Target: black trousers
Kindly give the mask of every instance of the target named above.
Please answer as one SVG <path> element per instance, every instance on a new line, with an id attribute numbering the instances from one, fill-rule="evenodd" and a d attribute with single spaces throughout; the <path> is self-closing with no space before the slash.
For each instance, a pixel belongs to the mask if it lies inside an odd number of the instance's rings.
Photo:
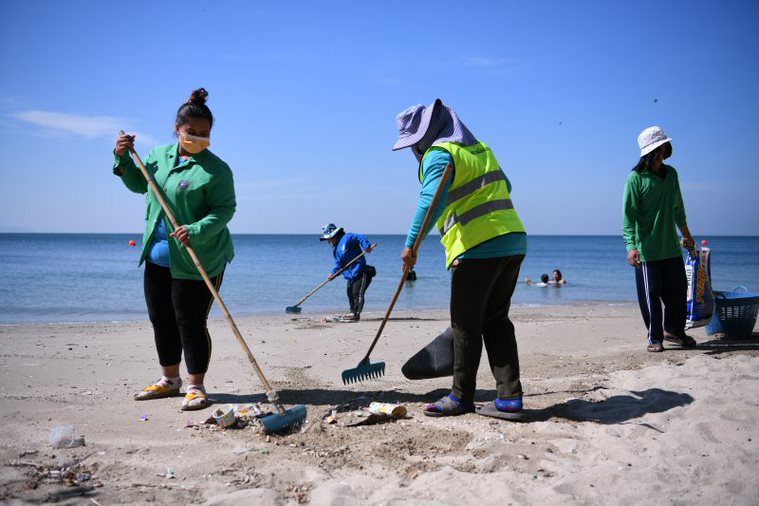
<path id="1" fill-rule="evenodd" d="M 376 269 L 372 266 L 366 265 L 359 276 L 347 282 L 347 294 L 351 313 L 359 315 L 363 309 L 365 299 L 364 295 L 370 284 L 372 279 L 376 273 Z"/>
<path id="2" fill-rule="evenodd" d="M 213 301 L 213 297 L 204 281 L 177 279 L 172 278 L 170 269 L 145 261 L 144 292 L 150 320 L 153 327 L 156 347 L 161 366 L 172 366 L 180 363 L 183 350 L 189 374 L 203 374 L 208 370 L 212 349 L 212 343 L 207 327 L 207 320 Z M 221 287 L 223 272 L 211 279 L 217 290 Z"/>
<path id="3" fill-rule="evenodd" d="M 504 399 L 519 398 L 522 394 L 517 344 L 513 325 L 509 318 L 511 300 L 518 278 L 524 255 L 484 259 L 464 259 L 453 269 L 451 289 L 451 323 L 454 334 L 454 352 L 453 393 L 461 399 L 469 401 L 473 400 L 476 386 L 476 377 L 484 342 L 492 373 L 495 379 L 498 397 Z"/>
<path id="4" fill-rule="evenodd" d="M 687 281 L 683 259 L 678 257 L 662 260 L 642 263 L 640 267 L 635 269 L 638 300 L 642 316 L 648 331 L 648 341 L 650 345 L 656 342 L 662 342 L 664 332 L 677 336 L 683 335 L 687 316 Z M 664 307 L 662 320 L 662 303 Z"/>

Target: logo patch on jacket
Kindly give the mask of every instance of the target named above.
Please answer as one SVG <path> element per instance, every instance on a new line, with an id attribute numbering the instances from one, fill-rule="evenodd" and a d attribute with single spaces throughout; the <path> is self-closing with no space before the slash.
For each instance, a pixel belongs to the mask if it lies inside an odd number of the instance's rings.
<path id="1" fill-rule="evenodd" d="M 183 179 L 179 181 L 177 186 L 180 191 L 185 191 L 189 188 L 190 184 L 189 180 Z"/>

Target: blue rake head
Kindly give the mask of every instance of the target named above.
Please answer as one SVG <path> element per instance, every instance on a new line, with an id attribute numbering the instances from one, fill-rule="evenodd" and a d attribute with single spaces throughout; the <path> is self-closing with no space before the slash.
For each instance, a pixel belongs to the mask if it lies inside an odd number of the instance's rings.
<path id="1" fill-rule="evenodd" d="M 293 407 L 281 413 L 275 412 L 264 416 L 260 418 L 262 424 L 266 433 L 271 434 L 287 431 L 297 428 L 305 422 L 307 414 L 306 406 L 301 404 Z"/>

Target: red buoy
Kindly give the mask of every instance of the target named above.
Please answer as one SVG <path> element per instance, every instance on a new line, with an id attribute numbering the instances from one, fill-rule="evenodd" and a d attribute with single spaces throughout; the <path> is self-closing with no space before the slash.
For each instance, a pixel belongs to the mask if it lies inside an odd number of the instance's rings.
<path id="1" fill-rule="evenodd" d="M 134 246 L 136 245 L 136 241 L 132 239 L 133 240 L 129 240 L 129 246 L 135 247 Z"/>
<path id="2" fill-rule="evenodd" d="M 701 245 L 705 246 L 706 245 L 708 244 L 708 241 L 705 239 L 701 241 Z"/>

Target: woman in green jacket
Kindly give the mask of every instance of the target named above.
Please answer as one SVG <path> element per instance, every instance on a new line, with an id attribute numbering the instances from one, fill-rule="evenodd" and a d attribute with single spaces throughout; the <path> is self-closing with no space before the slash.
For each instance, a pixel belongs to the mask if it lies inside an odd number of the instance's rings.
<path id="1" fill-rule="evenodd" d="M 226 265 L 234 256 L 232 240 L 227 225 L 234 214 L 236 205 L 232 172 L 227 164 L 209 150 L 213 115 L 205 103 L 208 93 L 201 88 L 192 92 L 191 96 L 177 111 L 175 126 L 178 143 L 153 147 L 144 164 L 152 174 L 181 226 L 174 229 L 165 215 L 155 194 L 129 154 L 134 145 L 134 136 L 123 134 L 116 140 L 114 171 L 129 190 L 146 195 L 147 208 L 143 247 L 140 264 L 145 263 L 144 292 L 149 315 L 154 331 L 155 342 L 162 374 L 160 379 L 134 396 L 137 401 L 179 395 L 181 383 L 179 368 L 183 351 L 187 367 L 189 382 L 182 405 L 183 410 L 203 409 L 208 403 L 203 381 L 210 361 L 212 345 L 206 324 L 213 298 L 184 246 L 191 245 L 217 289 L 221 284 Z"/>
<path id="2" fill-rule="evenodd" d="M 664 351 L 663 340 L 688 348 L 696 346 L 696 341 L 685 333 L 687 314 L 687 280 L 680 245 L 688 249 L 693 249 L 695 242 L 689 229 L 677 171 L 663 162 L 672 155 L 672 139 L 667 136 L 661 127 L 655 126 L 646 129 L 639 135 L 638 141 L 641 152 L 639 161 L 628 177 L 624 188 L 623 235 L 626 244 L 628 262 L 635 268 L 637 294 L 641 313 L 647 328 L 648 352 L 660 352 Z M 678 239 L 677 232 L 678 227 L 682 234 L 682 242 Z"/>

